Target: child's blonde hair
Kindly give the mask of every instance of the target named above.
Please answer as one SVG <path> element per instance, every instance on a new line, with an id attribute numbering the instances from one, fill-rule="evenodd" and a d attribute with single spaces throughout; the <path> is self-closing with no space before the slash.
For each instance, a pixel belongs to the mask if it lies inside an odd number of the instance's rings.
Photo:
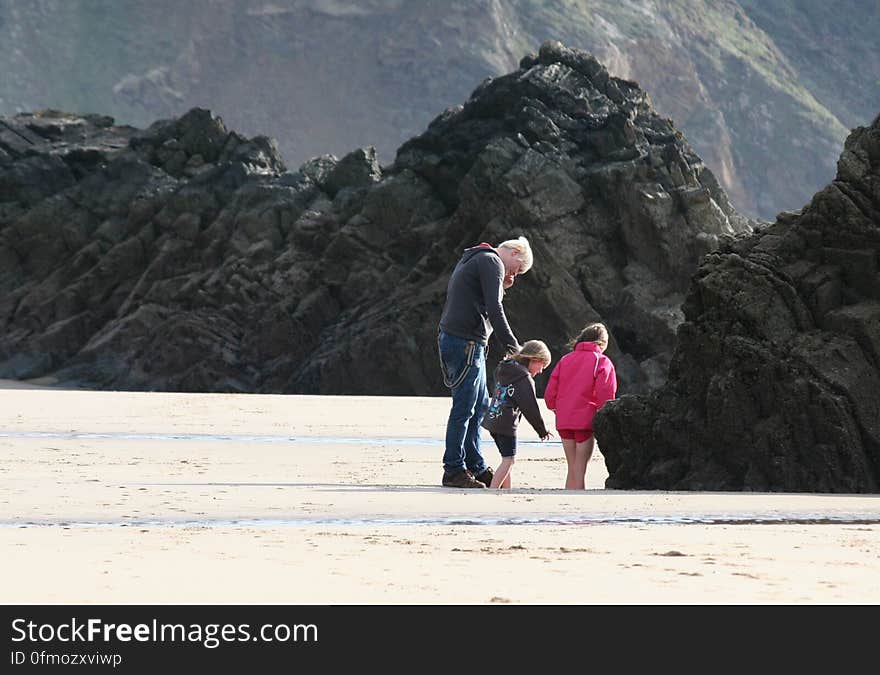
<path id="1" fill-rule="evenodd" d="M 583 328 L 578 336 L 569 341 L 567 345 L 570 349 L 574 349 L 579 342 L 593 342 L 599 344 L 603 349 L 608 347 L 609 334 L 605 325 L 601 323 L 590 323 Z"/>
<path id="2" fill-rule="evenodd" d="M 538 340 L 529 340 L 524 343 L 520 351 L 510 357 L 522 365 L 527 365 L 530 360 L 540 360 L 546 367 L 551 361 L 551 353 L 545 342 Z"/>

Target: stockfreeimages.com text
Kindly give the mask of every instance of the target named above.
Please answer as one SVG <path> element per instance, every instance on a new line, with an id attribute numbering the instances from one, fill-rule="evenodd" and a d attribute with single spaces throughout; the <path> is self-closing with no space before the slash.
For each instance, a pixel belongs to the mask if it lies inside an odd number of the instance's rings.
<path id="1" fill-rule="evenodd" d="M 105 623 L 102 619 L 92 618 L 82 621 L 72 617 L 70 621 L 57 624 L 43 623 L 39 624 L 22 618 L 12 620 L 13 642 L 101 642 L 105 643 L 122 642 L 182 642 L 199 643 L 210 649 L 218 647 L 221 643 L 244 642 L 318 642 L 318 627 L 314 624 L 264 624 L 252 631 L 250 624 L 202 624 L 161 623 L 155 619 L 148 623 L 129 624 L 125 623 Z"/>

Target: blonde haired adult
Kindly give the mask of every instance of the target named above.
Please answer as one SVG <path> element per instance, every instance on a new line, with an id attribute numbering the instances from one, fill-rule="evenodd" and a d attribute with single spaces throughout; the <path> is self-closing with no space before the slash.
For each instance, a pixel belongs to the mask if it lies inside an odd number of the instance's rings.
<path id="1" fill-rule="evenodd" d="M 516 353 L 522 348 L 509 325 L 503 306 L 504 291 L 512 286 L 517 277 L 532 267 L 532 252 L 527 239 L 521 236 L 503 242 L 496 247 L 484 242 L 466 249 L 449 278 L 446 297 L 438 329 L 438 351 L 444 384 L 451 390 L 452 404 L 447 422 L 442 483 L 444 487 L 467 488 L 483 488 L 491 485 L 494 472 L 485 462 L 480 446 L 480 426 L 489 401 L 486 385 L 486 356 L 489 337 L 494 333 L 506 353 Z"/>
<path id="2" fill-rule="evenodd" d="M 506 289 L 512 287 L 515 277 L 519 274 L 523 274 L 527 272 L 531 269 L 533 262 L 533 254 L 529 243 L 525 236 L 520 237 L 502 242 L 497 247 L 499 254 L 505 262 L 505 274 L 503 286 Z M 511 262 L 520 263 L 518 268 Z"/>

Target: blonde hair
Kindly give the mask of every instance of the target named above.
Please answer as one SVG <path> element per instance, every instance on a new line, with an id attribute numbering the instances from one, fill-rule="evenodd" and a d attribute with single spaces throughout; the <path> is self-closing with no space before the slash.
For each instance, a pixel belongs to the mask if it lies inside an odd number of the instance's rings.
<path id="1" fill-rule="evenodd" d="M 540 360 L 546 367 L 551 361 L 551 353 L 545 342 L 538 340 L 529 340 L 524 343 L 520 351 L 510 357 L 511 358 L 522 365 L 527 365 L 530 360 Z"/>
<path id="2" fill-rule="evenodd" d="M 510 249 L 516 253 L 515 258 L 520 261 L 522 266 L 519 274 L 523 274 L 531 268 L 533 263 L 533 254 L 529 242 L 523 235 L 515 239 L 506 240 L 498 245 L 497 248 L 506 248 Z"/>
<path id="3" fill-rule="evenodd" d="M 593 342 L 598 344 L 604 348 L 608 348 L 609 334 L 605 325 L 601 323 L 592 323 L 585 326 L 581 331 L 578 336 L 569 341 L 567 345 L 570 349 L 574 349 L 579 342 Z"/>

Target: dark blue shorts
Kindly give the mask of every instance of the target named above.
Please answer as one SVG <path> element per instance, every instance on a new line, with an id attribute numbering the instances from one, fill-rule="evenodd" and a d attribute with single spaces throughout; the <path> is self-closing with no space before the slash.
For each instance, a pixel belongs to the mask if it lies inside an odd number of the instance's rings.
<path id="1" fill-rule="evenodd" d="M 499 434 L 491 433 L 491 435 L 495 442 L 499 450 L 502 457 L 514 457 L 516 453 L 517 440 L 515 436 L 511 436 Z"/>

